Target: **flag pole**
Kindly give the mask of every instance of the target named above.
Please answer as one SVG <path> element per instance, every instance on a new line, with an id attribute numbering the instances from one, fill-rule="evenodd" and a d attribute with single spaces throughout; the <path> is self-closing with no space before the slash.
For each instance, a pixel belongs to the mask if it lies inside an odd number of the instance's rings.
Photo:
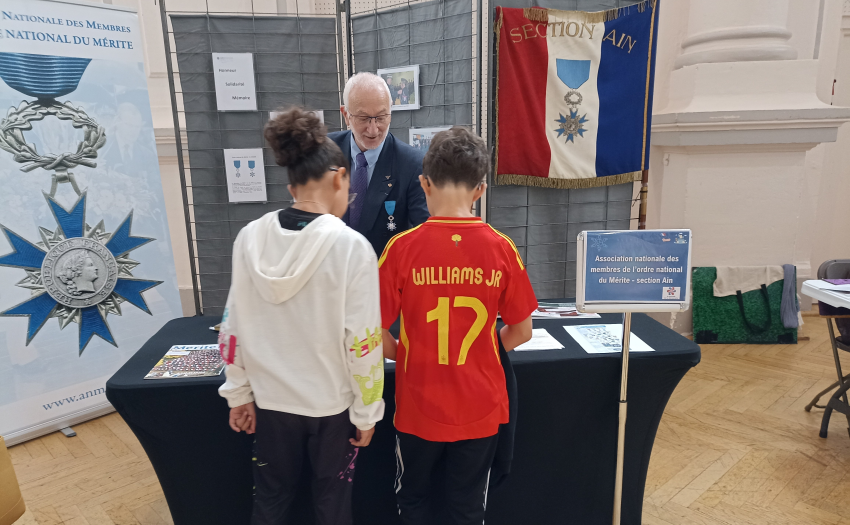
<path id="1" fill-rule="evenodd" d="M 639 219 L 638 228 L 639 230 L 646 229 L 647 202 L 648 192 L 648 169 L 642 170 L 641 187 L 639 194 L 640 201 L 639 210 Z"/>
<path id="2" fill-rule="evenodd" d="M 627 410 L 627 387 L 631 316 L 631 312 L 625 312 L 623 316 L 622 351 L 621 384 L 619 402 L 619 419 L 617 449 L 617 457 L 615 477 L 614 507 L 613 514 L 613 525 L 620 525 L 621 519 L 622 490 L 623 480 L 625 434 Z"/>
<path id="3" fill-rule="evenodd" d="M 615 477 L 615 486 L 613 520 L 613 525 L 620 525 L 621 519 L 622 490 L 624 459 L 625 431 L 627 412 L 627 387 L 631 316 L 631 312 L 625 312 L 623 316 L 622 355 L 621 384 L 619 402 L 617 457 Z M 649 175 L 648 170 L 642 170 L 641 187 L 639 194 L 640 201 L 639 209 L 638 230 L 646 230 L 647 201 L 648 193 L 648 181 Z"/>

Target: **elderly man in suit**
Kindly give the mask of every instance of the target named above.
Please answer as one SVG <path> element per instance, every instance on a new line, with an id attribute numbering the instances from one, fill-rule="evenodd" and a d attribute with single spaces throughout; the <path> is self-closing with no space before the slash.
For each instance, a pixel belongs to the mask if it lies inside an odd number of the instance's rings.
<path id="1" fill-rule="evenodd" d="M 389 89 L 385 80 L 371 73 L 358 73 L 349 79 L 344 89 L 342 113 L 350 130 L 328 134 L 349 158 L 352 170 L 350 192 L 356 194 L 343 220 L 367 238 L 379 256 L 392 236 L 426 221 L 429 215 L 424 194 L 418 178 L 422 171 L 423 153 L 395 138 L 389 131 L 392 101 Z"/>

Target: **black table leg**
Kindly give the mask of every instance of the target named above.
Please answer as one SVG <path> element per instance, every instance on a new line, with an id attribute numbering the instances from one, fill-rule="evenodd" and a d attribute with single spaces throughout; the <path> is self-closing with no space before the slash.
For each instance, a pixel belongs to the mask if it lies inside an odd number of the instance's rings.
<path id="1" fill-rule="evenodd" d="M 830 399 L 825 408 L 820 433 L 820 438 L 826 438 L 827 436 L 829 422 L 833 409 L 849 417 L 850 417 L 850 405 L 842 401 L 842 397 L 846 396 L 847 391 L 850 390 L 850 382 L 844 382 L 843 384 Z"/>

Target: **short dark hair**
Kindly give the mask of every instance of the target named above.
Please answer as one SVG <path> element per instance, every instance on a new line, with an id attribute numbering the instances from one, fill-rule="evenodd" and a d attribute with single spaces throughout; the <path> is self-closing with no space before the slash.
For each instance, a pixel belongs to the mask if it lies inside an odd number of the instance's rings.
<path id="1" fill-rule="evenodd" d="M 486 180 L 487 175 L 490 169 L 490 156 L 485 143 L 483 139 L 464 127 L 454 126 L 448 130 L 442 131 L 434 135 L 430 143 L 430 147 L 423 160 L 423 168 L 424 174 L 435 186 L 440 187 L 447 183 L 462 184 L 472 190 Z"/>
<path id="2" fill-rule="evenodd" d="M 290 185 L 302 185 L 312 180 L 320 180 L 331 166 L 343 167 L 349 172 L 348 160 L 334 141 L 327 137 L 327 130 L 315 113 L 300 107 L 292 107 L 283 111 L 265 125 L 264 136 L 274 153 L 278 165 L 288 168 Z"/>

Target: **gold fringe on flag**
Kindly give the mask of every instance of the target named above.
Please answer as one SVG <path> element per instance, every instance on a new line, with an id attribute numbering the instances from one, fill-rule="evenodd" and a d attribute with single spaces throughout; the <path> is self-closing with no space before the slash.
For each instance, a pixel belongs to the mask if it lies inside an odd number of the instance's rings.
<path id="1" fill-rule="evenodd" d="M 598 177 L 582 178 L 549 178 L 533 176 L 510 174 L 499 174 L 495 176 L 496 185 L 514 185 L 560 189 L 581 189 L 615 185 L 638 181 L 642 179 L 642 173 L 638 171 L 615 175 Z"/>
<path id="2" fill-rule="evenodd" d="M 523 13 L 524 17 L 531 21 L 544 22 L 548 22 L 548 12 L 551 10 L 544 8 L 523 8 Z"/>
<path id="3" fill-rule="evenodd" d="M 654 8 L 657 0 L 645 0 L 641 2 L 630 6 L 595 12 L 569 11 L 565 11 L 552 9 L 534 8 L 523 8 L 523 14 L 529 21 L 544 22 L 548 22 L 548 12 L 555 12 L 562 18 L 579 22 L 592 23 L 601 23 L 611 21 L 630 13 L 631 8 L 636 8 L 638 12 L 642 13 L 648 8 Z"/>

